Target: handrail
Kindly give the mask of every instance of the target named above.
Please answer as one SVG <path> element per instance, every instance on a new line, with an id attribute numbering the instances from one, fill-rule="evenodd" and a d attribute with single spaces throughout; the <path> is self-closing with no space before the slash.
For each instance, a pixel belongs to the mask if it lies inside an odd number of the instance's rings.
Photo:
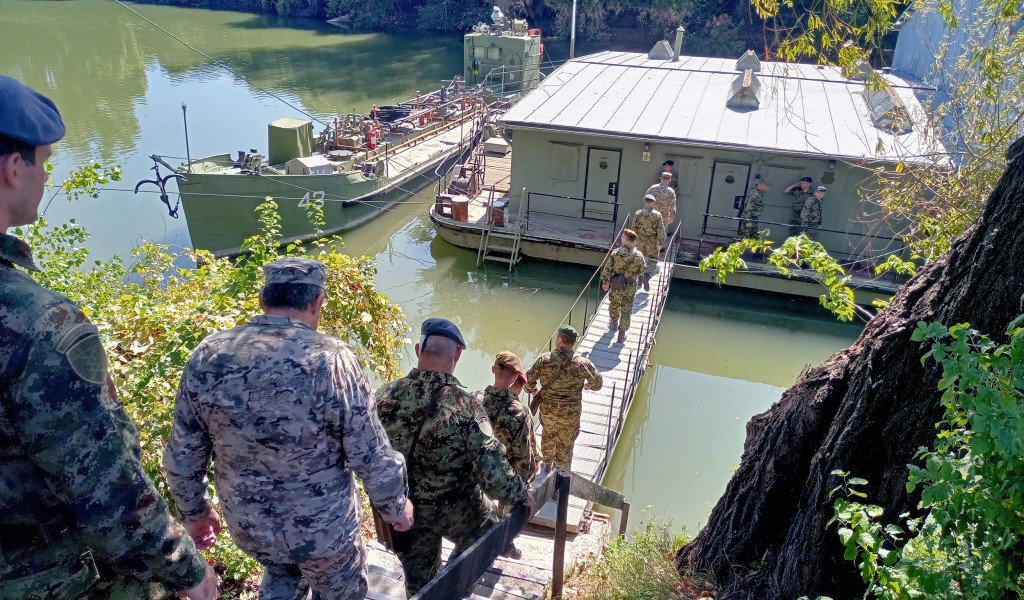
<path id="1" fill-rule="evenodd" d="M 467 550 L 449 562 L 446 568 L 415 595 L 412 600 L 451 600 L 469 595 L 474 585 L 500 555 L 524 529 L 531 516 L 526 505 L 518 505 L 505 517 L 491 528 Z M 553 562 L 552 598 L 561 598 L 564 581 L 564 554 L 568 499 L 571 495 L 621 511 L 619 530 L 619 535 L 625 535 L 630 506 L 623 495 L 588 480 L 570 471 L 558 469 L 546 473 L 533 489 L 538 509 L 552 499 L 558 499 Z"/>

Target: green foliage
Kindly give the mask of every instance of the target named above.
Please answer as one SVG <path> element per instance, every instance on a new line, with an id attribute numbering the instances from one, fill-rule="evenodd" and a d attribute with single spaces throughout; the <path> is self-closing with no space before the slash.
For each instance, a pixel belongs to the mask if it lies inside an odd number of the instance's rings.
<path id="1" fill-rule="evenodd" d="M 649 517 L 642 528 L 629 538 L 619 537 L 612 541 L 607 550 L 571 584 L 579 591 L 580 600 L 656 600 L 682 598 L 677 591 L 680 577 L 674 563 L 675 553 L 688 541 L 684 530 L 672 530 L 669 525 L 653 517 Z"/>
<path id="2" fill-rule="evenodd" d="M 912 335 L 915 341 L 930 342 L 930 348 L 921 361 L 935 360 L 944 372 L 939 384 L 944 412 L 933 449 L 922 448 L 919 456 L 924 465 L 909 465 L 908 492 L 920 492 L 922 519 L 900 515 L 910 537 L 896 524 L 883 525 L 881 508 L 842 498 L 836 499 L 834 523 L 840 523 L 839 535 L 846 548 L 846 558 L 857 561 L 870 595 L 887 600 L 918 598 L 951 599 L 957 598 L 986 599 L 1019 598 L 1024 590 L 1024 490 L 1024 340 L 1024 314 L 1010 323 L 1002 344 L 962 323 L 951 327 L 921 323 Z M 836 489 L 861 498 L 866 497 L 855 488 L 867 482 L 844 477 L 844 484 Z"/>
<path id="3" fill-rule="evenodd" d="M 795 271 L 812 271 L 816 280 L 827 289 L 819 298 L 821 304 L 843 321 L 852 321 L 857 311 L 853 291 L 849 285 L 851 278 L 837 261 L 829 255 L 821 244 L 802 235 L 787 239 L 781 247 L 772 249 L 773 242 L 764 237 L 765 231 L 757 239 L 744 239 L 724 247 L 717 247 L 713 253 L 702 260 L 698 266 L 702 272 L 710 268 L 715 269 L 718 282 L 723 284 L 728 276 L 739 270 L 747 270 L 747 264 L 742 257 L 748 251 L 766 255 L 766 263 L 783 275 L 792 276 Z"/>
<path id="4" fill-rule="evenodd" d="M 80 306 L 100 329 L 110 362 L 110 371 L 120 396 L 139 433 L 144 470 L 170 502 L 160 462 L 171 429 L 174 398 L 181 371 L 194 348 L 210 333 L 240 325 L 259 313 L 257 293 L 262 284 L 262 264 L 286 256 L 313 255 L 330 267 L 329 298 L 322 312 L 321 330 L 347 341 L 365 366 L 383 380 L 398 376 L 398 356 L 408 330 L 402 311 L 374 288 L 375 267 L 369 257 L 356 258 L 340 253 L 340 238 L 318 241 L 308 249 L 294 244 L 281 249 L 275 240 L 281 229 L 276 203 L 269 199 L 258 208 L 263 232 L 244 242 L 245 253 L 236 260 L 218 259 L 203 251 L 170 252 L 166 246 L 148 244 L 135 248 L 128 263 L 119 258 L 88 263 L 87 232 L 75 222 L 51 228 L 44 220 L 17 232 L 31 245 L 42 271 L 34 275 L 41 284 L 64 294 Z M 225 533 L 209 555 L 216 561 L 228 586 L 240 587 L 252 575 L 257 564 L 238 550 Z M 79 172 L 65 184 L 73 198 L 79 189 L 95 195 L 95 185 L 116 172 L 93 165 Z M 322 210 L 313 209 L 311 218 L 322 227 Z"/>

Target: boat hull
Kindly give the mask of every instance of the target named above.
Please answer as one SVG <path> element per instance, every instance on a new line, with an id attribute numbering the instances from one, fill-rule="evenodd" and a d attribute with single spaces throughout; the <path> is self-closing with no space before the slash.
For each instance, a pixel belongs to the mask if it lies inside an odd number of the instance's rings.
<path id="1" fill-rule="evenodd" d="M 552 239 L 525 234 L 519 240 L 520 254 L 531 259 L 549 260 L 596 267 L 602 264 L 608 251 L 606 246 Z M 726 281 L 728 286 L 807 297 L 819 297 L 823 292 L 822 284 L 811 278 L 798 275 L 787 277 L 780 274 L 759 272 L 755 273 L 738 271 L 730 274 Z M 439 214 L 432 207 L 429 215 L 435 230 L 442 239 L 455 246 L 471 250 L 479 250 L 484 228 L 482 224 L 457 221 Z M 696 264 L 676 263 L 673 269 L 673 278 L 718 285 L 716 269 L 701 271 Z M 856 303 L 869 304 L 875 300 L 890 300 L 896 289 L 885 289 L 880 286 L 865 286 L 856 288 Z M 491 239 L 505 241 L 510 247 L 515 236 L 512 231 L 493 228 L 490 234 Z"/>

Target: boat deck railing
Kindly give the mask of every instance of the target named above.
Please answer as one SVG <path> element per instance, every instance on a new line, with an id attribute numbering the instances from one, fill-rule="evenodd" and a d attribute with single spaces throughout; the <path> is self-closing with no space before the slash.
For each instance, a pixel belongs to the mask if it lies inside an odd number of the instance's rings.
<path id="1" fill-rule="evenodd" d="M 600 200 L 581 198 L 528 191 L 526 195 L 526 203 L 525 218 L 529 221 L 532 215 L 542 215 L 578 217 L 583 220 L 611 222 L 614 230 L 618 228 L 620 203 L 616 201 L 612 202 Z M 561 212 L 554 212 L 556 208 L 567 209 Z M 539 205 L 550 210 L 542 210 L 536 207 Z"/>

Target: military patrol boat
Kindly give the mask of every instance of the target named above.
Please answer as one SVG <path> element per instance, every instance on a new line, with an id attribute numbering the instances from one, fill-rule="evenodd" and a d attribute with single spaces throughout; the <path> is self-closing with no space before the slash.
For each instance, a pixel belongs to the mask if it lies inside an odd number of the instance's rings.
<path id="1" fill-rule="evenodd" d="M 170 178 L 176 179 L 193 246 L 224 257 L 241 252 L 243 241 L 258 232 L 260 224 L 255 209 L 269 196 L 279 203 L 282 243 L 305 240 L 351 229 L 375 217 L 437 179 L 466 156 L 480 137 L 490 105 L 497 101 L 509 105 L 511 97 L 538 85 L 541 52 L 540 29 L 528 29 L 526 20 L 508 20 L 498 9 L 491 15 L 494 25 L 479 24 L 465 37 L 464 74 L 438 90 L 394 105 L 374 107 L 369 113 L 338 115 L 317 134 L 312 119 L 281 118 L 269 124 L 267 155 L 253 149 L 190 160 L 174 167 L 163 157 L 154 154 L 153 161 L 173 171 L 171 176 L 148 181 L 159 186 L 172 216 L 177 216 L 168 201 L 165 186 Z M 311 224 L 309 212 L 321 207 L 326 226 L 320 229 Z"/>

